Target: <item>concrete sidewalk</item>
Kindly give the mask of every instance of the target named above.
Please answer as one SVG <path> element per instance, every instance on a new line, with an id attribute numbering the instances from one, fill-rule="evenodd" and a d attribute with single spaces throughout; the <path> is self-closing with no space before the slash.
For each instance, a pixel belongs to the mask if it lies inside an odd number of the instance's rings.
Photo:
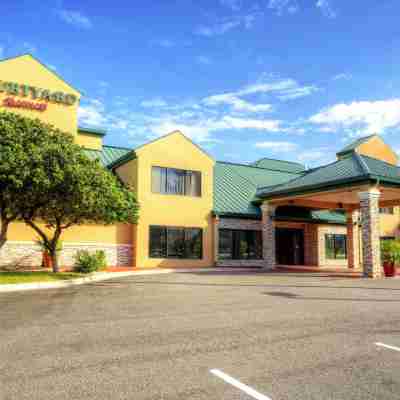
<path id="1" fill-rule="evenodd" d="M 158 269 L 124 271 L 108 272 L 96 272 L 85 277 L 56 282 L 38 282 L 15 284 L 10 284 L 0 285 L 0 293 L 22 291 L 38 290 L 63 288 L 80 285 L 117 278 L 133 276 L 151 275 L 162 274 L 196 272 L 218 272 L 226 271 L 224 272 L 235 271 L 239 272 L 254 271 L 254 268 L 250 269 L 246 268 L 210 268 L 168 269 L 156 268 Z"/>

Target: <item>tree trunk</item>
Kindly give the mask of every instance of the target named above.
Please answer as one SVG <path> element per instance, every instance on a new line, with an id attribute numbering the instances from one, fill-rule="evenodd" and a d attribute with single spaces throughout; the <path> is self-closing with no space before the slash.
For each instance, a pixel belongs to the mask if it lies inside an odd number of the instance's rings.
<path id="1" fill-rule="evenodd" d="M 1 222 L 0 237 L 0 251 L 1 249 L 7 241 L 7 237 L 9 222 L 7 221 L 2 220 Z"/>
<path id="2" fill-rule="evenodd" d="M 58 256 L 56 248 L 55 248 L 50 251 L 50 254 L 52 262 L 52 268 L 54 273 L 59 273 Z"/>

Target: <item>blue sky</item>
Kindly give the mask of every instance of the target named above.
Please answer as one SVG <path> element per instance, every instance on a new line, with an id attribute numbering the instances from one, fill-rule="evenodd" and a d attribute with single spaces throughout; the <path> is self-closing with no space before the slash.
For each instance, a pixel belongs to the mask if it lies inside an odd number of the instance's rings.
<path id="1" fill-rule="evenodd" d="M 398 22 L 400 7 L 398 0 L 373 0 L 355 1 L 333 0 L 160 0 L 146 1 L 43 0 L 39 2 L 28 0 L 3 0 L 0 33 L 0 57 L 9 57 L 28 52 L 36 56 L 84 93 L 79 114 L 81 123 L 103 126 L 108 129 L 106 144 L 133 147 L 179 128 L 217 159 L 238 162 L 250 162 L 264 156 L 302 162 L 312 166 L 331 161 L 339 149 L 356 137 L 374 133 L 382 134 L 387 142 L 400 152 L 400 26 Z"/>

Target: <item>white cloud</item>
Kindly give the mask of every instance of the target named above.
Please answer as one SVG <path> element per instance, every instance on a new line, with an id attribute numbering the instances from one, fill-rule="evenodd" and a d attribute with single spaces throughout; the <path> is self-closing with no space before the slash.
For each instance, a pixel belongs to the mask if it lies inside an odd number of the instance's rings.
<path id="1" fill-rule="evenodd" d="M 272 93 L 276 95 L 279 99 L 284 100 L 294 99 L 307 96 L 319 90 L 319 88 L 313 85 L 303 86 L 293 79 L 276 79 L 269 82 L 263 82 L 250 85 L 247 86 L 237 92 L 238 95 L 247 95 L 261 93 Z"/>
<path id="2" fill-rule="evenodd" d="M 337 14 L 334 10 L 331 5 L 331 1 L 329 0 L 318 0 L 316 3 L 316 7 L 321 11 L 323 15 L 329 18 L 336 18 Z"/>
<path id="3" fill-rule="evenodd" d="M 168 103 L 161 98 L 152 98 L 154 99 L 146 100 L 142 101 L 140 104 L 142 107 L 147 108 L 155 108 L 166 107 Z"/>
<path id="4" fill-rule="evenodd" d="M 230 92 L 222 94 L 213 95 L 203 99 L 203 103 L 209 106 L 216 106 L 222 104 L 229 104 L 235 111 L 250 112 L 265 112 L 272 111 L 273 108 L 271 104 L 259 103 L 252 103 L 242 99 L 242 97 L 261 94 L 270 94 L 283 101 L 294 99 L 311 95 L 313 93 L 320 89 L 313 85 L 303 86 L 293 79 L 275 79 L 275 80 L 248 85 L 234 92 Z"/>
<path id="5" fill-rule="evenodd" d="M 212 60 L 208 57 L 206 56 L 197 56 L 196 58 L 196 62 L 203 65 L 208 65 L 212 64 Z"/>
<path id="6" fill-rule="evenodd" d="M 181 121 L 168 117 L 155 121 L 149 125 L 149 129 L 159 137 L 175 130 L 179 130 L 191 137 L 193 139 L 199 142 L 208 142 L 216 140 L 210 135 L 215 132 L 229 130 L 239 130 L 248 129 L 271 132 L 276 132 L 280 130 L 280 120 L 267 120 L 239 118 L 229 116 L 225 116 L 221 118 L 212 118 L 195 121 Z"/>
<path id="7" fill-rule="evenodd" d="M 62 9 L 58 11 L 58 14 L 63 21 L 76 27 L 86 29 L 90 29 L 94 26 L 89 18 L 78 11 Z"/>
<path id="8" fill-rule="evenodd" d="M 268 112 L 272 110 L 272 106 L 269 104 L 257 104 L 251 103 L 245 100 L 241 99 L 234 94 L 230 93 L 225 94 L 217 95 L 207 97 L 203 100 L 204 104 L 210 106 L 214 106 L 222 104 L 227 104 L 231 106 L 235 111 L 248 112 Z"/>
<path id="9" fill-rule="evenodd" d="M 384 133 L 388 128 L 400 128 L 400 98 L 395 98 L 381 101 L 366 101 L 354 102 L 347 104 L 341 103 L 325 109 L 309 118 L 309 122 L 320 125 L 322 129 L 333 132 L 344 128 L 351 130 L 357 134 L 363 134 Z"/>
<path id="10" fill-rule="evenodd" d="M 0 46 L 0 59 L 4 57 L 4 47 Z"/>
<path id="11" fill-rule="evenodd" d="M 353 76 L 349 73 L 340 73 L 338 74 L 333 76 L 332 79 L 333 80 L 350 80 L 352 77 Z"/>
<path id="12" fill-rule="evenodd" d="M 299 6 L 295 0 L 270 0 L 268 6 L 268 8 L 272 9 L 276 11 L 277 15 L 281 16 L 282 15 L 286 12 L 290 14 L 294 14 L 295 13 L 299 10 Z"/>
<path id="13" fill-rule="evenodd" d="M 256 142 L 255 147 L 269 150 L 272 152 L 279 152 L 277 153 L 284 152 L 290 152 L 296 150 L 298 146 L 294 143 L 293 142 L 281 141 L 265 141 L 261 142 Z"/>
<path id="14" fill-rule="evenodd" d="M 102 102 L 96 99 L 91 99 L 86 101 L 87 104 L 81 105 L 78 109 L 78 119 L 80 123 L 85 124 L 91 125 L 98 126 L 105 124 L 107 120 L 104 114 L 105 112 L 104 106 Z"/>

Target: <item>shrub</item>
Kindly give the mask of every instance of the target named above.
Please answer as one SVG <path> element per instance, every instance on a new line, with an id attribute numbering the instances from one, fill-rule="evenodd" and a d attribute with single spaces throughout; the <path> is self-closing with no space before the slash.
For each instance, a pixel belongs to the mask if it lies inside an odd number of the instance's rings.
<path id="1" fill-rule="evenodd" d="M 91 253 L 86 250 L 81 250 L 76 253 L 75 260 L 74 271 L 81 273 L 89 273 L 105 269 L 106 267 L 106 256 L 104 251 L 100 250 L 96 251 L 97 252 Z"/>

